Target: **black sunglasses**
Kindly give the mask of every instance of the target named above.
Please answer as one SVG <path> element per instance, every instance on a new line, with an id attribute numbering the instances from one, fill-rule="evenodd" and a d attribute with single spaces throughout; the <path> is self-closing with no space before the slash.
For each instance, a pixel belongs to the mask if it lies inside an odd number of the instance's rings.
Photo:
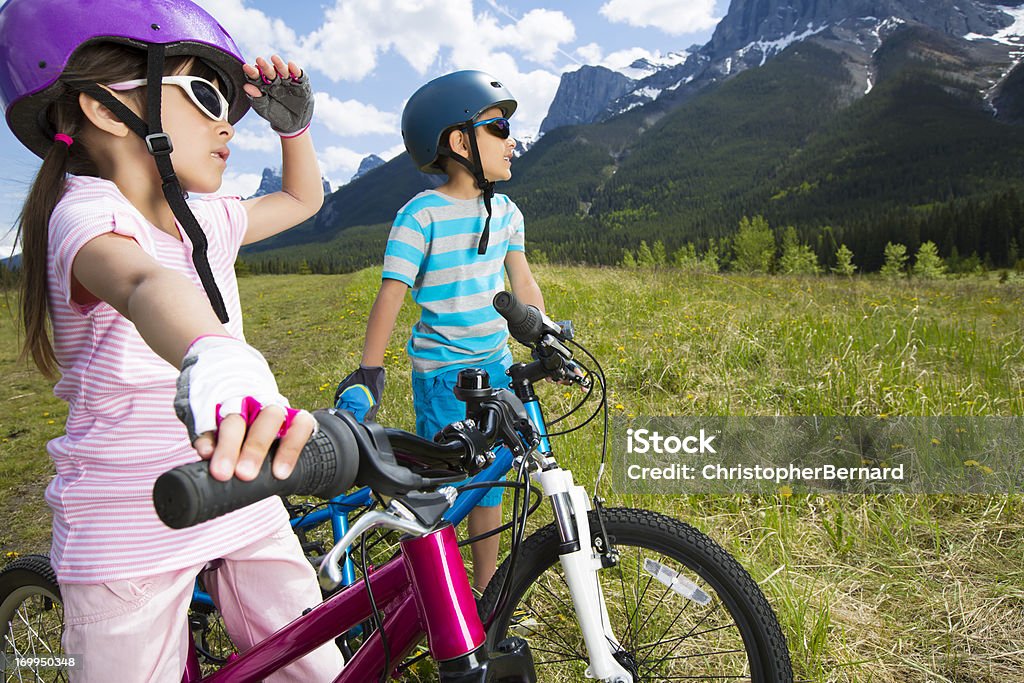
<path id="1" fill-rule="evenodd" d="M 479 121 L 473 124 L 474 128 L 482 126 L 486 126 L 487 130 L 501 139 L 507 139 L 510 135 L 510 123 L 508 119 L 503 117 L 496 117 Z"/>

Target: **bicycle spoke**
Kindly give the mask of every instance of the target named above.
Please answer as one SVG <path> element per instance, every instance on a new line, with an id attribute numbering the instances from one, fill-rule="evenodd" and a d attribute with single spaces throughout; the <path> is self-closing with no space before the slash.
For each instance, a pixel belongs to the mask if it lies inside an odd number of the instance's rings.
<path id="1" fill-rule="evenodd" d="M 682 660 L 691 659 L 697 657 L 703 657 L 721 655 L 738 654 L 744 652 L 742 649 L 733 649 L 729 650 L 726 650 L 703 653 L 697 653 L 686 655 L 678 655 L 673 657 L 665 658 L 665 661 L 676 660 Z"/>
<path id="2" fill-rule="evenodd" d="M 597 571 L 600 591 L 604 598 L 603 624 L 607 650 L 636 681 L 751 681 L 758 670 L 765 675 L 758 680 L 791 683 L 792 675 L 783 635 L 756 585 L 732 558 L 700 532 L 682 522 L 645 510 L 617 509 L 605 510 L 605 521 L 621 557 L 616 567 Z M 588 657 L 582 655 L 580 664 L 552 651 L 561 649 L 564 641 L 583 642 L 578 620 L 557 555 L 562 534 L 553 523 L 535 534 L 523 556 L 524 565 L 516 566 L 515 587 L 498 623 L 508 623 L 514 613 L 530 610 L 537 615 L 517 633 L 527 641 L 538 660 L 547 658 L 544 678 L 556 681 L 582 680 Z M 644 569 L 643 563 L 648 556 L 659 565 L 690 576 L 700 590 L 692 600 Z M 495 587 L 484 594 L 483 605 L 493 605 L 500 594 Z M 494 630 L 488 635 L 497 641 L 514 634 L 507 630 Z M 750 624 L 741 617 L 745 608 L 757 614 Z"/>
<path id="3" fill-rule="evenodd" d="M 678 639 L 675 645 L 661 657 L 655 660 L 648 659 L 643 662 L 647 665 L 645 671 L 654 671 L 655 667 L 668 660 L 670 655 L 676 650 L 683 641 L 692 637 L 698 628 L 708 620 L 718 609 L 722 603 L 718 602 L 714 609 L 707 612 L 682 638 Z M 683 657 L 687 658 L 698 655 Z"/>
<path id="4" fill-rule="evenodd" d="M 30 638 L 28 642 L 32 644 L 31 651 L 31 655 L 35 656 L 39 654 L 34 647 L 37 642 L 42 643 L 46 648 L 47 655 L 54 652 L 45 641 L 38 630 L 29 622 L 24 614 L 22 609 L 19 609 L 18 616 L 21 622 L 25 625 L 26 631 Z"/>
<path id="5" fill-rule="evenodd" d="M 556 627 L 548 621 L 545 617 L 530 606 L 529 611 L 537 617 L 550 632 L 556 634 L 566 649 L 560 653 L 565 654 L 575 653 L 577 658 L 584 659 L 578 648 L 574 648 L 564 637 L 563 630 Z M 535 633 L 548 639 L 548 641 L 554 643 L 554 640 L 547 633 L 531 629 Z M 551 591 L 544 586 L 539 586 L 553 595 L 552 596 L 558 599 Z M 564 607 L 564 602 L 560 601 Z"/>
<path id="6" fill-rule="evenodd" d="M 700 636 L 735 627 L 735 621 L 728 624 L 718 626 L 694 633 L 689 633 L 667 640 L 660 640 L 637 647 L 633 652 L 638 652 L 652 649 L 658 646 L 680 641 Z"/>
<path id="7" fill-rule="evenodd" d="M 666 586 L 655 604 L 651 609 L 647 617 L 637 629 L 638 633 L 642 631 L 654 614 L 660 605 L 664 602 L 667 595 L 672 592 L 671 588 Z M 641 605 L 638 604 L 638 610 Z"/>
<path id="8" fill-rule="evenodd" d="M 637 599 L 636 609 L 630 614 L 627 620 L 627 623 L 632 623 L 634 618 L 639 614 L 639 611 L 643 603 L 643 600 L 651 583 L 654 579 L 653 576 L 648 575 L 647 581 L 641 593 Z M 639 563 L 636 563 L 637 571 L 636 585 L 639 585 L 640 581 L 640 567 Z M 639 636 L 639 626 L 636 630 Z"/>
<path id="9" fill-rule="evenodd" d="M 585 661 L 585 658 L 580 656 L 571 656 L 556 660 L 545 660 L 536 664 L 546 665 L 570 661 Z M 538 652 L 556 655 L 565 655 L 566 653 L 560 651 L 550 650 L 543 648 L 535 648 L 531 646 L 531 652 Z"/>
<path id="10" fill-rule="evenodd" d="M 731 675 L 727 676 L 723 675 L 705 675 L 689 676 L 682 675 L 678 676 L 658 676 L 659 680 L 709 680 L 752 681 L 751 677 L 748 675 Z"/>
<path id="11" fill-rule="evenodd" d="M 11 657 L 33 657 L 54 655 L 55 651 L 50 645 L 52 624 L 48 623 L 47 614 L 52 613 L 60 621 L 59 611 L 54 611 L 54 605 L 48 598 L 36 595 L 28 597 L 12 616 L 7 625 L 8 630 L 4 637 L 5 650 L 9 652 Z M 27 671 L 30 678 L 26 678 L 26 670 L 19 668 L 13 671 L 7 680 L 23 682 L 27 680 L 44 681 L 41 673 L 33 670 Z M 52 681 L 67 681 L 66 673 L 54 670 Z M 45 607 L 49 601 L 51 606 Z M 57 637 L 59 643 L 59 633 Z"/>
<path id="12" fill-rule="evenodd" d="M 631 650 L 634 643 L 634 639 L 632 636 L 632 625 L 628 619 L 626 625 L 626 632 L 623 637 L 623 642 L 621 643 L 626 649 Z M 624 572 L 621 571 L 621 564 L 616 572 L 618 576 L 621 589 L 621 593 L 623 598 L 623 603 L 625 606 L 625 600 L 628 592 L 626 588 L 624 577 Z M 639 632 L 635 635 L 639 638 Z"/>

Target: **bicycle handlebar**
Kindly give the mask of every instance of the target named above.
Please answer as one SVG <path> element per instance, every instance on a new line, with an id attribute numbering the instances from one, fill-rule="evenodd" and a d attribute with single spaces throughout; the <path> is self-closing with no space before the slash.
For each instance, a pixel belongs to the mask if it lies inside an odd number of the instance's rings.
<path id="1" fill-rule="evenodd" d="M 510 335 L 525 346 L 532 346 L 538 342 L 548 333 L 561 338 L 562 332 L 560 327 L 534 306 L 521 303 L 512 293 L 505 291 L 497 293 L 493 299 L 492 304 L 499 314 L 506 319 Z"/>
<path id="2" fill-rule="evenodd" d="M 463 476 L 422 476 L 397 462 L 391 445 L 399 446 L 400 456 L 417 464 L 440 464 L 473 474 L 481 469 L 484 453 L 500 438 L 517 454 L 525 453 L 520 437 L 532 442 L 536 438 L 521 402 L 510 392 L 499 390 L 488 399 L 473 401 L 480 414 L 475 423 L 461 423 L 460 429 L 442 431 L 442 443 L 434 443 L 400 430 L 386 430 L 375 422 L 359 423 L 348 411 L 320 410 L 313 412 L 320 430 L 304 447 L 290 476 L 282 480 L 272 476 L 271 467 L 276 444 L 269 453 L 255 479 L 247 482 L 234 477 L 224 482 L 210 476 L 208 460 L 180 466 L 162 474 L 154 484 L 153 499 L 157 514 L 168 527 L 180 529 L 195 525 L 275 495 L 308 495 L 328 499 L 358 484 L 368 486 L 380 495 L 397 496 L 459 480 Z M 494 306 L 509 322 L 510 333 L 522 343 L 549 352 L 560 349 L 566 359 L 572 356 L 557 340 L 570 336 L 535 307 L 522 305 L 510 292 L 499 292 L 494 299 Z M 548 374 L 564 366 L 560 358 L 557 367 L 545 361 Z"/>
<path id="3" fill-rule="evenodd" d="M 509 442 L 514 451 L 522 449 L 516 431 L 529 429 L 529 422 L 521 403 L 510 392 L 499 390 L 489 399 L 479 403 L 481 423 L 467 421 L 458 429 L 447 429 L 441 433 L 443 441 L 436 443 L 396 429 L 385 429 L 374 422 L 360 423 L 348 411 L 318 410 L 313 413 L 320 428 L 304 447 L 291 476 L 282 480 L 273 476 L 271 466 L 276 444 L 269 453 L 256 477 L 248 482 L 234 477 L 226 481 L 214 479 L 209 473 L 209 461 L 194 462 L 171 469 L 160 476 L 154 484 L 153 499 L 157 514 L 167 526 L 177 529 L 189 527 L 241 508 L 273 495 L 308 495 L 328 499 L 356 485 L 363 485 L 382 495 L 399 496 L 461 480 L 465 473 L 475 474 L 487 463 L 483 455 L 499 438 Z M 452 469 L 424 477 L 397 461 L 391 445 L 397 446 L 402 460 L 423 466 L 442 465 Z"/>
<path id="4" fill-rule="evenodd" d="M 210 474 L 208 460 L 191 463 L 168 470 L 155 481 L 153 499 L 158 516 L 167 526 L 177 529 L 187 528 L 274 495 L 300 494 L 328 498 L 351 487 L 356 479 L 359 461 L 359 449 L 352 431 L 341 421 L 328 417 L 324 411 L 316 411 L 314 415 L 319 423 L 319 431 L 307 442 L 290 476 L 282 480 L 273 476 L 271 466 L 276 444 L 272 447 L 257 476 L 249 482 L 233 477 L 227 481 L 215 480 Z"/>

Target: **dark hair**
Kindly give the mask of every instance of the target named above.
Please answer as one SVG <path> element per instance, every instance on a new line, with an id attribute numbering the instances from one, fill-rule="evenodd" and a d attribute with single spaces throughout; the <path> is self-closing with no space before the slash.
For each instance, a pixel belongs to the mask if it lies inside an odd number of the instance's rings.
<path id="1" fill-rule="evenodd" d="M 81 135 L 86 120 L 79 103 L 79 93 L 67 86 L 48 108 L 46 115 L 49 126 L 56 133 L 62 133 L 75 139 L 71 147 L 56 140 L 45 156 L 30 189 L 18 220 L 17 238 L 22 244 L 20 291 L 21 321 L 25 335 L 20 357 L 24 360 L 30 357 L 42 373 L 49 378 L 55 377 L 58 366 L 51 339 L 47 279 L 48 228 L 51 214 L 64 193 L 66 175 L 98 176 L 98 170 Z M 84 81 L 103 84 L 143 78 L 146 72 L 146 53 L 140 49 L 112 43 L 92 43 L 79 48 L 72 57 L 62 75 L 62 81 Z M 164 74 L 177 73 L 192 62 L 188 72 L 211 80 L 217 76 L 214 70 L 198 60 L 187 56 L 166 58 Z M 123 93 L 144 108 L 145 87 Z"/>
<path id="2" fill-rule="evenodd" d="M 450 142 L 450 136 L 452 132 L 459 131 L 463 132 L 463 135 L 472 134 L 476 133 L 471 127 L 468 133 L 464 128 L 466 124 L 460 124 L 451 126 L 443 131 L 438 142 L 438 155 L 433 165 L 450 177 L 450 164 L 454 163 L 447 154 L 452 153 Z"/>

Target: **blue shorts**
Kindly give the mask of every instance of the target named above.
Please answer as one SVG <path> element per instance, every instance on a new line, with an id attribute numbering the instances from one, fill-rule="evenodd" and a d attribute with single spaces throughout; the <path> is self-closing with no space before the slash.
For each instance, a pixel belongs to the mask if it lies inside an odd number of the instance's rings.
<path id="1" fill-rule="evenodd" d="M 429 377 L 421 377 L 413 376 L 412 383 L 414 406 L 416 417 L 416 433 L 424 438 L 433 439 L 434 435 L 447 425 L 465 419 L 466 404 L 454 396 L 454 389 L 459 371 L 465 368 L 457 368 Z M 508 388 L 510 380 L 505 373 L 508 366 L 500 362 L 479 366 L 490 374 L 490 385 L 495 388 Z M 501 504 L 505 487 L 491 487 L 477 505 L 479 507 L 493 507 Z M 453 485 L 457 487 L 472 480 L 468 479 Z"/>

